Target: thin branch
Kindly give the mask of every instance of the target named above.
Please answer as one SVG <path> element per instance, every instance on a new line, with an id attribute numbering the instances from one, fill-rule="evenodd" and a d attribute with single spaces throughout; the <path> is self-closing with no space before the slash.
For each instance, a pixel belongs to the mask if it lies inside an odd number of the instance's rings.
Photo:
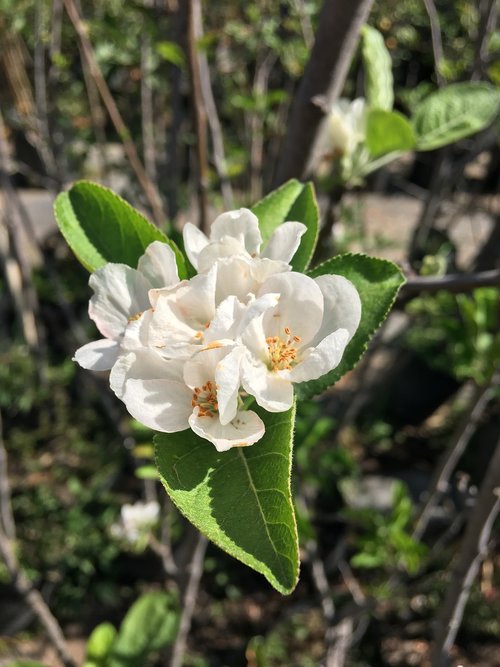
<path id="1" fill-rule="evenodd" d="M 450 478 L 476 429 L 483 414 L 500 379 L 500 374 L 496 373 L 489 385 L 477 388 L 475 395 L 468 410 L 464 415 L 455 432 L 450 446 L 444 454 L 437 468 L 428 493 L 428 498 L 419 515 L 412 535 L 413 539 L 420 540 L 425 532 L 434 509 L 448 489 Z"/>
<path id="2" fill-rule="evenodd" d="M 143 27 L 143 33 L 141 39 L 141 78 L 140 82 L 141 102 L 141 113 L 142 131 L 144 163 L 147 174 L 153 183 L 157 184 L 156 151 L 154 133 L 154 105 L 153 90 L 150 83 L 151 71 L 151 39 L 146 22 Z M 151 0 L 145 0 L 145 7 L 151 8 Z"/>
<path id="3" fill-rule="evenodd" d="M 500 287 L 500 269 L 492 270 L 466 274 L 451 274 L 440 277 L 410 277 L 401 289 L 399 296 L 400 299 L 411 297 L 422 292 L 429 293 L 433 293 L 443 290 L 454 293 L 468 292 L 481 287 Z"/>
<path id="4" fill-rule="evenodd" d="M 475 47 L 475 54 L 471 77 L 471 81 L 476 81 L 481 79 L 483 74 L 484 69 L 487 62 L 487 53 L 490 38 L 495 29 L 498 16 L 498 0 L 481 0 L 479 8 L 480 17 L 478 30 Z"/>
<path id="5" fill-rule="evenodd" d="M 336 100 L 342 91 L 349 67 L 356 48 L 360 29 L 367 18 L 374 0 L 324 0 L 318 20 L 318 27 L 313 48 L 293 104 L 276 180 L 278 185 L 293 177 L 303 178 L 307 173 L 309 166 L 315 135 L 323 116 L 322 110 L 311 101 L 317 96 L 325 96 L 329 106 Z"/>
<path id="6" fill-rule="evenodd" d="M 232 189 L 227 172 L 226 160 L 222 127 L 219 118 L 211 84 L 210 75 L 210 71 L 207 58 L 204 51 L 197 50 L 197 55 L 200 77 L 201 92 L 206 110 L 212 141 L 214 165 L 220 181 L 222 196 L 226 208 L 232 208 L 234 200 Z M 202 7 L 200 2 L 195 2 L 193 8 L 193 16 L 194 30 L 198 44 L 203 35 Z"/>
<path id="7" fill-rule="evenodd" d="M 186 647 L 188 634 L 190 629 L 201 578 L 203 571 L 203 564 L 208 541 L 205 537 L 199 532 L 189 567 L 189 576 L 185 590 L 180 621 L 176 639 L 173 647 L 170 667 L 182 667 L 183 659 Z"/>
<path id="8" fill-rule="evenodd" d="M 268 81 L 273 66 L 276 61 L 276 54 L 270 51 L 257 67 L 252 89 L 252 93 L 257 106 L 251 113 L 249 126 L 251 143 L 250 152 L 250 186 L 251 200 L 256 202 L 262 195 L 262 171 L 264 151 L 264 115 L 262 109 L 259 108 L 259 99 L 262 99 L 268 89 Z"/>
<path id="9" fill-rule="evenodd" d="M 443 61 L 444 56 L 441 31 L 440 26 L 439 16 L 434 3 L 434 0 L 423 0 L 429 18 L 431 33 L 431 38 L 434 60 L 434 65 L 436 81 L 439 87 L 443 86 L 445 82 L 440 70 L 440 66 Z"/>
<path id="10" fill-rule="evenodd" d="M 1 410 L 0 413 L 0 520 L 0 528 L 3 523 L 3 529 L 8 540 L 14 541 L 16 538 L 16 531 L 14 518 L 11 503 L 11 498 L 9 481 L 8 476 L 8 466 L 7 455 L 3 439 L 3 424 Z"/>
<path id="11" fill-rule="evenodd" d="M 75 663 L 70 656 L 61 627 L 45 602 L 40 592 L 34 588 L 23 570 L 18 563 L 14 548 L 15 530 L 14 519 L 10 502 L 10 494 L 7 473 L 7 454 L 4 446 L 1 419 L 0 415 L 0 497 L 2 522 L 0 520 L 0 553 L 17 591 L 23 598 L 32 610 L 42 625 L 65 667 L 75 667 Z"/>
<path id="12" fill-rule="evenodd" d="M 197 17 L 201 17 L 201 9 L 200 0 L 188 0 L 188 40 L 187 45 L 190 75 L 193 110 L 195 123 L 197 166 L 197 184 L 199 219 L 199 226 L 202 231 L 206 231 L 208 224 L 208 199 L 209 175 L 207 141 L 207 113 L 204 102 L 198 45 L 198 35 L 200 27 L 197 23 Z"/>
<path id="13" fill-rule="evenodd" d="M 83 57 L 86 61 L 97 88 L 114 126 L 121 140 L 130 164 L 135 173 L 152 210 L 155 221 L 159 225 L 163 224 L 165 217 L 161 197 L 155 185 L 149 177 L 140 159 L 135 145 L 130 136 L 130 132 L 123 119 L 107 84 L 103 76 L 87 33 L 87 28 L 80 16 L 74 0 L 63 0 L 66 10 L 80 41 Z"/>
<path id="14" fill-rule="evenodd" d="M 494 522 L 500 511 L 500 440 L 499 440 L 479 492 L 476 504 L 469 518 L 457 561 L 452 573 L 445 598 L 437 617 L 434 635 L 434 646 L 432 652 L 432 667 L 444 667 L 449 664 L 450 657 L 449 652 L 455 640 L 462 621 L 464 609 L 469 596 L 470 590 L 479 570 L 480 565 L 487 553 L 490 537 Z"/>

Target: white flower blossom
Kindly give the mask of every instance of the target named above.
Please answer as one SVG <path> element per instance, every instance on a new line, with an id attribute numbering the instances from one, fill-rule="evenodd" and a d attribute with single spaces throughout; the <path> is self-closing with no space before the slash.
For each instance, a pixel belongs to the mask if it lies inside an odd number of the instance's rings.
<path id="1" fill-rule="evenodd" d="M 320 125 L 313 153 L 313 163 L 319 175 L 325 175 L 331 168 L 331 161 L 338 159 L 343 159 L 350 162 L 356 150 L 366 141 L 366 124 L 367 112 L 366 101 L 362 98 L 358 98 L 353 101 L 342 98 L 333 104 Z"/>
<path id="2" fill-rule="evenodd" d="M 122 506 L 120 516 L 120 522 L 112 525 L 111 530 L 113 535 L 118 538 L 123 539 L 132 544 L 138 544 L 158 522 L 160 508 L 158 503 L 154 501 L 144 503 L 139 501 L 133 504 L 126 504 Z"/>
<path id="3" fill-rule="evenodd" d="M 147 426 L 158 431 L 172 433 L 190 428 L 197 434 L 213 443 L 218 451 L 225 451 L 233 447 L 251 445 L 264 435 L 264 424 L 255 412 L 241 409 L 240 386 L 240 367 L 244 349 L 232 341 L 217 341 L 203 347 L 186 361 L 164 359 L 153 350 L 145 348 L 123 354 L 113 368 L 110 380 L 112 388 L 125 404 L 131 415 Z"/>
<path id="4" fill-rule="evenodd" d="M 293 402 L 293 384 L 316 379 L 332 370 L 339 364 L 345 349 L 358 327 L 361 314 L 361 303 L 356 289 L 347 279 L 336 275 L 323 275 L 314 280 L 302 274 L 292 272 L 285 274 L 277 274 L 268 278 L 259 295 L 278 295 L 277 302 L 253 319 L 241 334 L 241 341 L 248 352 L 242 360 L 242 383 L 245 390 L 254 397 L 260 406 L 271 412 L 279 412 L 289 409 Z"/>
<path id="5" fill-rule="evenodd" d="M 99 269 L 90 276 L 89 284 L 94 292 L 89 304 L 89 315 L 104 338 L 84 345 L 75 352 L 74 360 L 84 368 L 96 371 L 110 370 L 119 355 L 122 340 L 128 323 L 141 315 L 141 313 L 151 307 L 148 294 L 151 289 L 173 285 L 179 282 L 174 251 L 166 244 L 155 240 L 147 249 L 139 260 L 137 270 L 123 264 L 110 263 Z"/>
<path id="6" fill-rule="evenodd" d="M 191 223 L 187 223 L 183 229 L 183 236 L 186 253 L 192 265 L 201 273 L 210 269 L 216 261 L 224 257 L 231 257 L 240 256 L 280 262 L 287 266 L 299 247 L 301 237 L 306 231 L 306 226 L 298 222 L 286 222 L 277 227 L 261 253 L 262 240 L 257 217 L 248 209 L 242 208 L 219 215 L 211 226 L 209 237 Z"/>

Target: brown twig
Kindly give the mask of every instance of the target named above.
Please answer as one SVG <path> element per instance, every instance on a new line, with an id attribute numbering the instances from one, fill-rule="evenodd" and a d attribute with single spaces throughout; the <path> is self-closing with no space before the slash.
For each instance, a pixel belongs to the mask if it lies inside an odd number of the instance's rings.
<path id="1" fill-rule="evenodd" d="M 423 0 L 429 18 L 431 33 L 431 39 L 434 58 L 434 66 L 436 81 L 440 88 L 445 82 L 440 70 L 440 66 L 444 57 L 441 31 L 440 26 L 439 16 L 434 3 L 434 0 Z"/>
<path id="2" fill-rule="evenodd" d="M 200 85 L 206 111 L 208 123 L 212 140 L 214 165 L 220 181 L 221 190 L 225 208 L 232 208 L 234 200 L 232 189 L 227 172 L 226 160 L 222 127 L 220 122 L 214 97 L 210 77 L 210 71 L 207 58 L 203 51 L 197 50 L 197 55 L 200 74 Z M 203 35 L 202 7 L 200 2 L 195 2 L 193 8 L 193 17 L 196 40 L 198 44 Z"/>
<path id="3" fill-rule="evenodd" d="M 156 154 L 156 150 L 154 132 L 154 103 L 153 90 L 150 84 L 151 70 L 150 60 L 152 56 L 151 49 L 151 39 L 148 30 L 148 25 L 145 23 L 143 27 L 143 33 L 141 39 L 141 80 L 140 84 L 141 100 L 141 114 L 143 149 L 144 163 L 147 174 L 153 183 L 157 183 Z M 152 4 L 150 0 L 145 0 L 145 7 L 150 9 Z"/>
<path id="4" fill-rule="evenodd" d="M 256 71 L 253 84 L 252 91 L 256 108 L 251 112 L 249 123 L 250 145 L 250 191 L 251 201 L 256 201 L 262 197 L 262 173 L 264 150 L 264 122 L 265 116 L 263 111 L 260 107 L 259 102 L 267 92 L 270 73 L 276 60 L 276 54 L 270 51 L 256 67 Z"/>
<path id="5" fill-rule="evenodd" d="M 481 287 L 500 287 L 500 269 L 493 269 L 493 270 L 464 274 L 452 274 L 439 277 L 432 276 L 428 277 L 414 277 L 408 278 L 406 283 L 402 287 L 399 294 L 399 299 L 402 300 L 412 297 L 422 292 L 429 293 L 434 293 L 443 290 L 454 293 L 468 292 Z"/>
<path id="6" fill-rule="evenodd" d="M 73 0 L 63 0 L 68 15 L 78 36 L 82 51 L 83 58 L 87 63 L 89 70 L 112 122 L 122 142 L 126 155 L 150 206 L 156 223 L 161 226 L 164 222 L 165 218 L 161 197 L 155 185 L 149 177 L 140 159 L 135 145 L 130 136 L 130 132 L 121 115 L 114 99 L 100 69 L 87 33 L 87 28 L 83 21 Z"/>
<path id="7" fill-rule="evenodd" d="M 449 664 L 449 652 L 455 640 L 462 621 L 464 609 L 469 596 L 470 590 L 479 570 L 480 565 L 487 553 L 490 537 L 494 522 L 500 511 L 500 440 L 499 440 L 479 492 L 476 504 L 469 518 L 457 561 L 452 573 L 445 598 L 436 620 L 434 635 L 434 644 L 432 652 L 432 667 L 444 667 Z"/>
<path id="8" fill-rule="evenodd" d="M 475 52 L 474 61 L 471 74 L 471 81 L 476 81 L 481 79 L 487 62 L 487 54 L 489 41 L 490 37 L 494 31 L 498 17 L 498 0 L 481 0 L 479 6 L 479 13 L 480 17 L 475 48 Z"/>
<path id="9" fill-rule="evenodd" d="M 311 101 L 317 96 L 324 96 L 329 107 L 341 93 L 350 64 L 357 45 L 359 32 L 369 13 L 374 0 L 325 0 L 318 19 L 318 27 L 312 52 L 294 101 L 282 152 L 276 179 L 278 185 L 293 177 L 302 178 L 307 174 L 316 131 L 323 117 L 323 111 Z"/>
<path id="10" fill-rule="evenodd" d="M 208 541 L 205 536 L 200 533 L 197 536 L 191 559 L 187 569 L 189 574 L 183 598 L 182 610 L 176 639 L 173 647 L 171 656 L 170 667 L 181 667 L 186 647 L 188 634 L 190 629 L 201 578 L 203 571 L 203 564 Z"/>
<path id="11" fill-rule="evenodd" d="M 209 177 L 207 142 L 207 114 L 204 101 L 201 79 L 201 74 L 198 47 L 198 38 L 199 26 L 197 22 L 197 17 L 201 16 L 200 0 L 188 0 L 188 37 L 187 46 L 191 85 L 192 100 L 196 138 L 197 172 L 197 185 L 199 220 L 200 229 L 206 232 L 208 224 L 208 199 Z"/>
<path id="12" fill-rule="evenodd" d="M 455 432 L 449 447 L 442 457 L 436 471 L 428 493 L 428 497 L 418 517 L 412 536 L 416 540 L 420 540 L 425 532 L 434 509 L 448 489 L 450 478 L 476 429 L 483 414 L 500 379 L 500 374 L 496 373 L 490 384 L 477 388 L 469 408 L 463 417 Z"/>
<path id="13" fill-rule="evenodd" d="M 0 536 L 0 553 L 15 587 L 17 591 L 23 598 L 32 610 L 42 625 L 65 667 L 75 667 L 75 663 L 69 653 L 62 630 L 57 620 L 45 602 L 41 594 L 31 583 L 17 561 L 14 545 L 15 533 L 15 525 L 10 500 L 10 494 L 7 473 L 7 454 L 4 446 L 1 419 L 0 415 L 0 499 L 1 507 Z"/>

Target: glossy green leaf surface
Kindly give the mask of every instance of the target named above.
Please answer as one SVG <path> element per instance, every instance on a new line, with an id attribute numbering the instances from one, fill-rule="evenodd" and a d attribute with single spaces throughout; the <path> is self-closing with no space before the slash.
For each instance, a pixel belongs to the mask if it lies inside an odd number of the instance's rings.
<path id="1" fill-rule="evenodd" d="M 297 583 L 299 567 L 298 541 L 295 517 L 290 490 L 290 477 L 295 409 L 282 413 L 269 413 L 256 408 L 266 427 L 265 436 L 251 447 L 235 448 L 219 454 L 212 444 L 198 437 L 190 430 L 172 434 L 159 434 L 155 437 L 156 461 L 163 485 L 176 506 L 198 529 L 223 550 L 263 575 L 280 593 L 289 594 Z"/>
<path id="2" fill-rule="evenodd" d="M 56 219 L 62 234 L 78 259 L 87 270 L 94 271 L 109 262 L 123 263 L 135 268 L 139 259 L 149 244 L 158 240 L 170 245 L 176 254 L 179 276 L 182 280 L 186 275 L 184 259 L 176 245 L 138 211 L 109 189 L 95 183 L 84 181 L 78 181 L 69 190 L 58 195 L 54 205 Z"/>
<path id="3" fill-rule="evenodd" d="M 277 189 L 272 192 L 252 207 L 252 211 L 259 218 L 259 225 L 264 244 L 268 241 L 275 229 L 282 223 L 290 219 L 288 215 L 294 203 L 304 188 L 303 184 L 293 178 Z"/>
<path id="4" fill-rule="evenodd" d="M 412 119 L 416 140 L 416 148 L 423 151 L 436 149 L 469 136 L 489 126 L 498 114 L 500 110 L 500 91 L 485 83 L 456 83 L 441 89 L 425 98 L 415 109 Z"/>
<path id="5" fill-rule="evenodd" d="M 347 347 L 340 364 L 329 373 L 315 380 L 296 385 L 297 394 L 300 399 L 307 399 L 323 391 L 336 382 L 347 372 L 354 367 L 365 350 L 369 341 L 386 317 L 394 301 L 399 290 L 405 279 L 400 269 L 392 262 L 359 254 L 347 254 L 337 256 L 316 267 L 309 274 L 312 278 L 325 274 L 336 274 L 341 275 L 350 280 L 356 287 L 360 296 L 362 304 L 362 310 L 361 321 L 357 331 Z"/>

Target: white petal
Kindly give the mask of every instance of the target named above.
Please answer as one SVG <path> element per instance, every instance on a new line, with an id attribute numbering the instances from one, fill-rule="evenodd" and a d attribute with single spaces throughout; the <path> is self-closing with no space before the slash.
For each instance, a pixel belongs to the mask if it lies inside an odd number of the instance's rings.
<path id="1" fill-rule="evenodd" d="M 221 424 L 225 425 L 232 421 L 236 415 L 238 404 L 238 394 L 241 382 L 240 371 L 241 361 L 245 351 L 243 347 L 239 347 L 234 348 L 222 359 L 217 364 L 215 371 L 215 381 L 217 389 L 217 393 L 219 417 Z"/>
<path id="2" fill-rule="evenodd" d="M 261 256 L 273 260 L 278 260 L 289 263 L 300 245 L 300 240 L 303 234 L 307 231 L 307 227 L 303 224 L 298 222 L 285 222 L 277 227 L 273 233 Z"/>
<path id="3" fill-rule="evenodd" d="M 208 271 L 213 266 L 216 261 L 225 257 L 230 257 L 247 254 L 244 246 L 238 239 L 228 236 L 218 240 L 211 242 L 200 251 L 198 258 L 198 270 L 200 273 Z"/>
<path id="4" fill-rule="evenodd" d="M 234 338 L 236 330 L 239 325 L 242 316 L 246 309 L 244 305 L 234 296 L 230 296 L 217 306 L 215 315 L 205 333 L 204 338 L 205 343 L 212 342 L 224 338 Z"/>
<path id="5" fill-rule="evenodd" d="M 214 241 L 220 240 L 224 237 L 229 236 L 238 240 L 250 255 L 258 255 L 262 239 L 259 228 L 258 219 L 249 209 L 241 208 L 242 209 L 227 212 L 217 217 L 211 227 L 210 238 Z"/>
<path id="6" fill-rule="evenodd" d="M 145 277 L 152 287 L 157 288 L 173 285 L 179 282 L 175 253 L 169 245 L 159 241 L 155 241 L 149 245 L 144 254 L 139 260 L 137 270 Z"/>
<path id="7" fill-rule="evenodd" d="M 121 356 L 113 368 L 110 377 L 111 388 L 125 404 L 130 414 L 140 422 L 153 429 L 165 432 L 176 432 L 188 427 L 188 418 L 192 410 L 191 402 L 192 392 L 182 381 L 182 363 L 175 361 L 164 361 L 153 351 L 144 349 Z"/>
<path id="8" fill-rule="evenodd" d="M 95 322 L 100 332 L 107 338 L 117 339 L 122 335 L 130 318 L 149 308 L 149 300 L 148 295 L 149 285 L 143 276 L 136 270 L 126 265 L 110 263 L 99 269 L 89 277 L 89 284 L 95 293 L 89 304 L 89 315 Z"/>
<path id="9" fill-rule="evenodd" d="M 189 260 L 194 268 L 198 270 L 198 256 L 201 250 L 208 244 L 209 240 L 205 234 L 194 225 L 188 222 L 184 226 L 182 231 L 183 233 L 184 248 Z"/>
<path id="10" fill-rule="evenodd" d="M 350 340 L 359 326 L 361 315 L 361 301 L 358 292 L 352 283 L 341 275 L 322 275 L 314 280 L 320 288 L 324 299 L 324 312 L 322 324 L 315 337 L 313 345 L 317 345 L 320 341 L 331 333 L 341 328 L 348 331 Z"/>
<path id="11" fill-rule="evenodd" d="M 242 365 L 242 384 L 245 390 L 254 397 L 259 405 L 270 412 L 280 412 L 288 410 L 293 405 L 293 386 L 291 382 L 283 378 L 279 373 L 271 371 L 263 364 L 250 364 L 245 360 Z"/>
<path id="12" fill-rule="evenodd" d="M 80 366 L 86 369 L 96 371 L 104 371 L 112 368 L 117 359 L 120 348 L 119 342 L 107 339 L 101 339 L 97 341 L 88 343 L 76 350 L 73 360 L 77 362 Z"/>
<path id="13" fill-rule="evenodd" d="M 161 379 L 151 380 L 129 379 L 125 384 L 125 389 L 122 399 L 131 415 L 140 422 L 148 427 L 158 431 L 170 433 L 185 430 L 189 426 L 188 419 L 192 410 L 190 390 L 182 383 Z"/>
<path id="14" fill-rule="evenodd" d="M 275 274 L 267 279 L 259 293 L 260 295 L 270 292 L 280 294 L 280 300 L 275 308 L 267 310 L 264 314 L 263 323 L 266 337 L 278 336 L 283 339 L 287 335 L 286 331 L 290 331 L 292 336 L 298 336 L 301 340 L 299 346 L 307 345 L 317 332 L 323 319 L 323 297 L 320 289 L 314 280 L 302 274 L 294 272 Z"/>
<path id="15" fill-rule="evenodd" d="M 198 416 L 199 408 L 195 408 L 194 412 L 189 419 L 189 424 L 194 432 L 201 437 L 206 439 L 213 443 L 219 452 L 226 451 L 234 447 L 245 447 L 253 444 L 262 438 L 265 432 L 265 427 L 259 416 L 254 411 L 240 411 L 230 423 L 223 425 L 216 416 Z"/>
<path id="16" fill-rule="evenodd" d="M 302 360 L 293 368 L 289 371 L 283 371 L 279 374 L 295 383 L 317 379 L 336 367 L 340 362 L 345 349 L 349 340 L 349 335 L 346 329 L 339 329 L 322 340 L 317 347 L 311 349 L 305 352 Z"/>

